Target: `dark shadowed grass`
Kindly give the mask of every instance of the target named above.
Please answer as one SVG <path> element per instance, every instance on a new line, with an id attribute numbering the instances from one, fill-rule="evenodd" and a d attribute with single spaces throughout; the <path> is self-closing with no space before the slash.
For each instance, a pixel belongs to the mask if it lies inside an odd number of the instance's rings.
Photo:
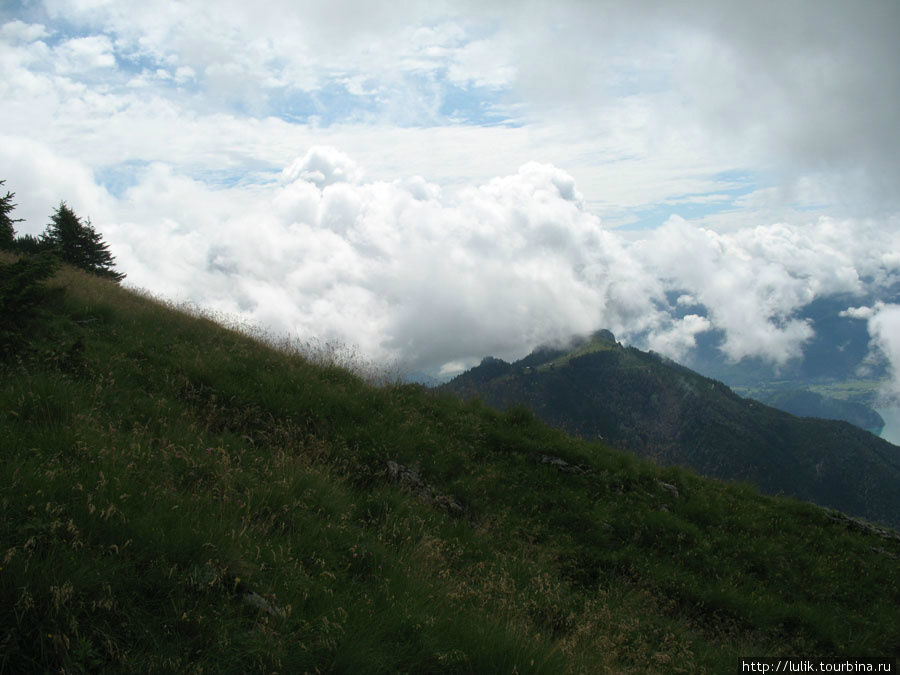
<path id="1" fill-rule="evenodd" d="M 750 486 L 718 484 L 677 468 L 662 469 L 599 445 L 576 441 L 544 426 L 521 408 L 500 415 L 480 405 L 390 381 L 376 385 L 345 368 L 348 363 L 194 315 L 65 268 L 55 281 L 64 291 L 50 303 L 26 347 L 0 367 L 0 673 L 57 670 L 72 672 L 713 672 L 732 671 L 740 655 L 812 654 L 841 657 L 895 654 L 900 637 L 899 541 L 848 530 L 815 506 L 759 496 Z M 389 460 L 414 470 L 429 493 L 390 478 Z M 463 511 L 444 510 L 432 495 L 451 495 Z M 572 472 L 541 461 L 542 455 L 565 460 Z"/>

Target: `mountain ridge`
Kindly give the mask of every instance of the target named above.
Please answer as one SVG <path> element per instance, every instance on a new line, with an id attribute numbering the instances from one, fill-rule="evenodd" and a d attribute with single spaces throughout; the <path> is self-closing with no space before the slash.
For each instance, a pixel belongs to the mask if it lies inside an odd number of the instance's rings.
<path id="1" fill-rule="evenodd" d="M 583 438 L 604 441 L 664 464 L 687 466 L 713 478 L 749 480 L 769 494 L 787 494 L 891 525 L 900 525 L 900 501 L 893 486 L 900 482 L 900 448 L 846 422 L 797 417 L 758 402 L 738 396 L 722 382 L 708 378 L 657 354 L 620 345 L 609 331 L 601 331 L 565 347 L 542 347 L 512 364 L 491 358 L 442 386 L 467 397 L 478 396 L 499 409 L 522 404 L 552 425 Z"/>

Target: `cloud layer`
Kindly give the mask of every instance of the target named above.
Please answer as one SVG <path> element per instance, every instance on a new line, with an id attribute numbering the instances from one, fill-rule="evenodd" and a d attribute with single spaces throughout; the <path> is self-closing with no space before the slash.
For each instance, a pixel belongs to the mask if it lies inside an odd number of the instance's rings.
<path id="1" fill-rule="evenodd" d="M 799 357 L 815 329 L 801 313 L 815 299 L 846 292 L 871 305 L 897 283 L 899 265 L 900 83 L 895 72 L 900 59 L 900 5 L 893 0 L 780 2 L 559 2 L 555 3 L 417 2 L 386 6 L 353 0 L 267 3 L 264 8 L 233 0 L 178 2 L 109 3 L 86 0 L 6 2 L 0 9 L 0 176 L 17 195 L 21 232 L 40 232 L 60 198 L 94 221 L 134 285 L 250 319 L 279 333 L 354 342 L 370 358 L 400 358 L 411 368 L 445 373 L 489 354 L 513 359 L 537 344 L 605 326 L 630 342 L 682 359 L 705 331 L 718 331 L 727 358 L 760 357 L 777 365 Z M 868 325 L 877 344 L 890 355 L 890 313 Z"/>
<path id="2" fill-rule="evenodd" d="M 314 144 L 342 147 L 383 180 L 419 173 L 443 185 L 482 182 L 535 160 L 563 167 L 578 180 L 588 205 L 609 224 L 656 226 L 672 212 L 701 214 L 717 227 L 784 220 L 814 208 L 815 215 L 880 216 L 898 211 L 900 86 L 894 67 L 900 60 L 900 6 L 892 0 L 780 2 L 576 2 L 508 4 L 417 2 L 393 9 L 364 2 L 272 2 L 262 8 L 226 0 L 212 13 L 204 2 L 126 4 L 47 0 L 0 7 L 1 128 L 12 135 L 37 140 L 108 175 L 127 170 L 129 162 L 168 162 L 194 176 L 228 181 L 255 171 L 281 168 Z"/>
<path id="3" fill-rule="evenodd" d="M 96 186 L 85 186 L 86 202 L 99 209 L 92 214 L 133 285 L 244 318 L 285 335 L 339 340 L 356 345 L 370 359 L 403 361 L 408 369 L 446 372 L 490 354 L 507 358 L 519 357 L 536 345 L 607 326 L 626 341 L 683 359 L 701 331 L 718 330 L 724 334 L 722 348 L 729 358 L 760 357 L 779 365 L 799 356 L 814 327 L 796 316 L 814 299 L 835 294 L 878 295 L 900 279 L 900 223 L 820 218 L 803 225 L 776 224 L 720 233 L 676 217 L 636 238 L 607 228 L 588 210 L 572 176 L 550 164 L 526 163 L 515 173 L 451 192 L 417 175 L 389 182 L 365 179 L 365 170 L 338 149 L 318 145 L 285 167 L 278 179 L 267 184 L 212 189 L 161 164 L 147 165 L 118 199 Z"/>

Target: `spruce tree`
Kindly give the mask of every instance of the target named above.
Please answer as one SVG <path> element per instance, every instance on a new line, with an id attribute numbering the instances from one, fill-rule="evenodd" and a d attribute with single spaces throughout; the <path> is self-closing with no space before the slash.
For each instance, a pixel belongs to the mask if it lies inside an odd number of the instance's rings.
<path id="1" fill-rule="evenodd" d="M 45 252 L 52 249 L 52 245 L 48 244 L 43 238 L 30 234 L 25 234 L 16 238 L 14 248 L 17 252 L 31 255 Z"/>
<path id="2" fill-rule="evenodd" d="M 85 223 L 62 201 L 55 212 L 51 217 L 51 221 L 41 238 L 41 243 L 57 250 L 63 261 L 99 276 L 110 278 L 117 282 L 124 278 L 125 274 L 118 272 L 114 269 L 114 257 L 110 254 L 108 246 L 94 229 L 88 219 Z"/>
<path id="3" fill-rule="evenodd" d="M 0 197 L 0 249 L 5 250 L 12 250 L 15 246 L 15 231 L 13 223 L 17 222 L 21 222 L 22 219 L 12 219 L 9 215 L 17 205 L 11 202 L 14 197 L 14 193 L 7 191 L 5 196 Z M 1 180 L 0 186 L 5 185 L 5 180 Z"/>
<path id="4" fill-rule="evenodd" d="M 39 307 L 50 295 L 51 291 L 43 283 L 51 278 L 59 265 L 58 257 L 48 253 L 37 255 L 24 256 L 12 264 L 0 261 L 0 361 L 8 357 L 22 340 L 27 332 L 26 328 L 31 320 L 38 311 Z"/>

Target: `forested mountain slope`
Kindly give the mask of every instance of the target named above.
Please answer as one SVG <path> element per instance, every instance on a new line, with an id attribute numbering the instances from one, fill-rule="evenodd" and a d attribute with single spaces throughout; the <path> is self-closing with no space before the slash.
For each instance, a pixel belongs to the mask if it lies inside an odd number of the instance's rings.
<path id="1" fill-rule="evenodd" d="M 733 393 L 728 387 L 654 354 L 620 346 L 609 331 L 602 331 L 568 349 L 540 349 L 513 365 L 491 358 L 443 386 L 467 397 L 478 396 L 492 406 L 502 409 L 523 404 L 547 423 L 585 439 L 602 440 L 665 465 L 687 466 L 714 478 L 749 480 L 769 494 L 783 493 L 891 525 L 900 526 L 900 448 L 846 422 L 797 417 Z"/>

